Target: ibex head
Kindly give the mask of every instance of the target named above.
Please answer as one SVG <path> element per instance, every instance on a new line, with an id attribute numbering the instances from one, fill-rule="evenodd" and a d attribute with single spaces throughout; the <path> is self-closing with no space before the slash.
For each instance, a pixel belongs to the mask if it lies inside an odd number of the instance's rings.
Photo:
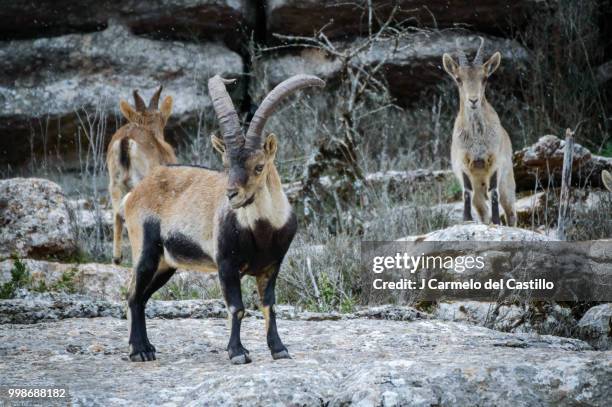
<path id="1" fill-rule="evenodd" d="M 166 96 L 163 101 L 160 109 L 159 106 L 159 99 L 163 88 L 161 85 L 150 99 L 148 107 L 146 106 L 137 89 L 133 91 L 134 104 L 134 108 L 126 101 L 122 99 L 120 102 L 120 110 L 124 116 L 129 122 L 157 129 L 164 129 L 168 119 L 172 112 L 173 100 L 171 96 Z"/>
<path id="2" fill-rule="evenodd" d="M 484 97 L 487 80 L 499 67 L 501 59 L 501 54 L 497 51 L 487 62 L 483 63 L 483 51 L 484 39 L 480 37 L 480 45 L 476 55 L 470 64 L 465 54 L 462 50 L 457 50 L 459 64 L 446 52 L 443 56 L 443 65 L 446 72 L 453 78 L 457 85 L 459 90 L 462 106 L 467 112 L 481 108 Z"/>
<path id="3" fill-rule="evenodd" d="M 212 136 L 213 147 L 222 154 L 225 169 L 228 174 L 227 194 L 230 204 L 234 209 L 246 206 L 253 202 L 256 193 L 261 189 L 274 165 L 274 160 L 277 148 L 277 137 L 273 134 L 268 134 L 264 139 L 263 130 L 268 118 L 272 115 L 283 99 L 301 89 L 312 86 L 324 86 L 325 82 L 317 77 L 308 75 L 296 75 L 284 81 L 275 87 L 265 98 L 256 111 L 245 135 L 242 130 L 239 119 L 225 85 L 234 81 L 224 79 L 217 75 L 208 80 L 209 93 L 220 125 L 223 139 Z"/>
<path id="4" fill-rule="evenodd" d="M 602 180 L 604 185 L 608 190 L 612 192 L 612 174 L 609 172 L 605 170 L 603 170 L 602 173 Z"/>

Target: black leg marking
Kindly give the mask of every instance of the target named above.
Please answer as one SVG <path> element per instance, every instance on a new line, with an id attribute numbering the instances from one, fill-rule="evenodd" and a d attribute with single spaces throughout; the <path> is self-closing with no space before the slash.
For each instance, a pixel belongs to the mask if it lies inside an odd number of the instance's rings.
<path id="1" fill-rule="evenodd" d="M 165 270 L 158 270 L 154 275 L 152 280 L 145 290 L 143 294 L 144 299 L 145 303 L 149 300 L 152 295 L 167 283 L 177 270 L 173 268 L 170 268 Z"/>
<path id="2" fill-rule="evenodd" d="M 463 221 L 473 221 L 471 210 L 471 199 L 472 185 L 470 180 L 468 176 L 463 172 L 463 177 L 464 199 L 464 204 Z"/>
<path id="3" fill-rule="evenodd" d="M 290 358 L 288 351 L 282 342 L 278 334 L 274 307 L 275 301 L 275 284 L 278 273 L 280 269 L 280 265 L 273 265 L 268 268 L 261 274 L 256 276 L 258 291 L 262 305 L 262 310 L 265 318 L 266 328 L 267 343 L 272 355 L 273 359 L 285 359 Z"/>
<path id="4" fill-rule="evenodd" d="M 489 190 L 491 193 L 491 199 L 492 219 L 492 223 L 495 224 L 500 225 L 499 203 L 497 185 L 498 184 L 497 177 L 497 171 L 495 171 L 491 177 L 490 181 Z"/>
<path id="5" fill-rule="evenodd" d="M 180 232 L 172 232 L 164 241 L 164 246 L 171 256 L 183 262 L 213 263 L 212 259 L 203 251 L 199 244 Z"/>
<path id="6" fill-rule="evenodd" d="M 231 333 L 227 349 L 230 360 L 232 364 L 245 364 L 251 362 L 248 351 L 241 343 L 240 337 L 241 321 L 244 316 L 244 307 L 241 292 L 239 267 L 234 265 L 231 261 L 226 260 L 219 263 L 219 278 L 228 309 L 231 320 Z"/>
<path id="7" fill-rule="evenodd" d="M 139 261 L 134 271 L 134 283 L 128 298 L 130 333 L 129 337 L 130 361 L 146 361 L 155 360 L 155 349 L 149 342 L 146 330 L 145 311 L 146 301 L 148 300 L 147 293 L 147 289 L 153 282 L 156 271 L 158 267 L 162 251 L 159 221 L 147 219 L 144 223 L 143 228 L 143 245 Z"/>

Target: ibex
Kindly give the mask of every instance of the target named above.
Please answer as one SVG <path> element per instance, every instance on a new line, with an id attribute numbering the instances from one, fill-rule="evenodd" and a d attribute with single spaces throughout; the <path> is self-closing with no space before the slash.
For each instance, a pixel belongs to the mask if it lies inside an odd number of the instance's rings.
<path id="1" fill-rule="evenodd" d="M 472 221 L 471 207 L 474 206 L 481 222 L 500 224 L 499 202 L 502 206 L 506 217 L 506 223 L 511 226 L 516 225 L 515 200 L 515 183 L 512 164 L 512 148 L 510 138 L 500 123 L 498 115 L 486 99 L 485 90 L 488 79 L 500 65 L 501 55 L 498 51 L 486 62 L 482 63 L 484 39 L 480 38 L 481 42 L 475 58 L 469 63 L 464 52 L 458 49 L 458 64 L 447 52 L 443 56 L 443 65 L 445 70 L 453 79 L 457 85 L 460 99 L 459 111 L 454 124 L 451 149 L 451 159 L 453 171 L 463 186 L 464 198 L 464 207 L 463 220 Z M 491 196 L 491 215 L 487 203 L 489 192 Z"/>
<path id="2" fill-rule="evenodd" d="M 270 92 L 256 111 L 245 136 L 242 131 L 239 119 L 224 85 L 229 82 L 216 75 L 208 81 L 209 92 L 222 134 L 222 144 L 217 140 L 215 148 L 222 150 L 225 170 L 221 172 L 190 166 L 160 166 L 136 186 L 125 200 L 125 219 L 132 248 L 134 267 L 128 297 L 130 361 L 147 361 L 155 359 L 155 349 L 148 339 L 145 320 L 145 306 L 151 295 L 169 280 L 177 268 L 208 272 L 218 271 L 219 280 L 228 310 L 231 332 L 227 348 L 231 364 L 250 363 L 249 352 L 243 347 L 240 337 L 241 321 L 244 315 L 240 281 L 244 275 L 255 276 L 266 325 L 267 344 L 274 359 L 289 358 L 289 353 L 278 335 L 274 308 L 275 298 L 275 284 L 281 264 L 296 232 L 297 221 L 282 187 L 280 178 L 274 163 L 278 139 L 271 133 L 264 138 L 262 133 L 267 120 L 284 98 L 300 89 L 311 86 L 324 86 L 324 81 L 314 76 L 298 75 L 284 81 Z"/>
<path id="3" fill-rule="evenodd" d="M 602 173 L 602 180 L 604 185 L 608 190 L 612 192 L 612 173 L 611 175 L 609 171 L 603 170 Z"/>
<path id="4" fill-rule="evenodd" d="M 172 147 L 164 139 L 164 129 L 172 110 L 173 100 L 171 96 L 167 96 L 163 101 L 160 110 L 158 106 L 162 87 L 161 85 L 150 100 L 148 108 L 136 90 L 133 91 L 135 109 L 125 100 L 120 100 L 120 110 L 128 122 L 114 134 L 109 144 L 107 152 L 107 166 L 109 173 L 109 188 L 113 210 L 113 263 L 120 264 L 122 256 L 122 235 L 123 221 L 119 210 L 121 202 L 125 195 L 156 166 L 164 164 L 176 163 L 176 157 Z"/>

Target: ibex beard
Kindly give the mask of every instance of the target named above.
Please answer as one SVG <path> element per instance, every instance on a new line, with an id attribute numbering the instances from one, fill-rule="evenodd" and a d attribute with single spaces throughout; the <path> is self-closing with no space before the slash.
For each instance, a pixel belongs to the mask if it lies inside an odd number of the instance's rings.
<path id="1" fill-rule="evenodd" d="M 125 201 L 125 217 L 135 264 L 128 299 L 130 360 L 135 361 L 155 360 L 155 349 L 148 339 L 145 320 L 145 306 L 150 297 L 170 279 L 177 268 L 217 273 L 228 310 L 231 332 L 227 348 L 230 360 L 233 364 L 242 364 L 251 362 L 248 352 L 241 343 L 240 329 L 245 310 L 241 293 L 241 278 L 246 275 L 255 276 L 265 320 L 267 343 L 274 359 L 289 358 L 289 353 L 278 335 L 274 308 L 276 280 L 283 260 L 296 232 L 297 221 L 282 187 L 274 162 L 277 146 L 277 138 L 272 133 L 263 138 L 262 133 L 266 121 L 284 98 L 298 90 L 310 86 L 323 86 L 325 82 L 313 76 L 297 75 L 283 82 L 270 92 L 257 110 L 245 136 L 225 85 L 228 81 L 216 76 L 208 80 L 209 91 L 222 133 L 222 138 L 212 137 L 213 147 L 222 154 L 225 170 L 221 172 L 186 166 L 160 166 L 134 188 Z"/>
<path id="2" fill-rule="evenodd" d="M 451 159 L 453 171 L 463 186 L 464 209 L 463 220 L 472 221 L 472 206 L 474 207 L 481 222 L 500 224 L 499 203 L 503 207 L 507 225 L 516 226 L 515 199 L 515 183 L 512 162 L 512 148 L 510 139 L 493 107 L 487 101 L 485 95 L 487 80 L 500 65 L 501 56 L 498 51 L 486 62 L 482 63 L 482 52 L 484 41 L 481 37 L 481 43 L 474 60 L 470 63 L 463 52 L 459 51 L 459 64 L 448 54 L 444 54 L 443 59 L 444 70 L 453 78 L 458 88 L 460 98 L 459 111 L 454 124 L 451 149 Z M 487 204 L 490 198 L 491 210 Z"/>

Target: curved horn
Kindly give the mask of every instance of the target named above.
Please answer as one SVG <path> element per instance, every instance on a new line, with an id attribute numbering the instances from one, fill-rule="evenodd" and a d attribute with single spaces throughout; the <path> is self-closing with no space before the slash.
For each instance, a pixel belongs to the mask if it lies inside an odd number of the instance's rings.
<path id="1" fill-rule="evenodd" d="M 208 84 L 209 94 L 211 98 L 216 115 L 219 121 L 223 139 L 228 149 L 235 149 L 242 145 L 244 140 L 238 116 L 236 112 L 233 104 L 225 86 L 227 84 L 233 83 L 236 80 L 228 80 L 224 79 L 218 75 L 209 79 Z"/>
<path id="2" fill-rule="evenodd" d="M 146 106 L 143 100 L 138 93 L 138 90 L 134 89 L 136 90 L 133 90 L 133 96 L 135 104 L 136 110 L 139 112 L 143 112 L 146 108 Z"/>
<path id="3" fill-rule="evenodd" d="M 269 117 L 272 115 L 283 99 L 299 90 L 307 87 L 316 86 L 323 87 L 326 83 L 316 76 L 301 74 L 292 77 L 284 81 L 275 87 L 265 98 L 256 111 L 249 126 L 246 136 L 246 143 L 245 148 L 256 149 L 261 147 L 262 143 L 262 132 Z"/>
<path id="4" fill-rule="evenodd" d="M 482 53 L 483 49 L 484 41 L 483 37 L 479 37 L 480 41 L 480 44 L 477 52 L 475 57 L 474 58 L 472 63 L 474 66 L 478 66 L 483 64 L 483 55 Z"/>
<path id="5" fill-rule="evenodd" d="M 154 109 L 158 109 L 159 99 L 164 85 L 160 85 L 158 89 L 151 98 L 149 104 L 148 108 L 151 110 Z"/>
<path id="6" fill-rule="evenodd" d="M 457 50 L 457 55 L 460 66 L 465 66 L 469 65 L 469 63 L 466 55 L 459 45 L 459 41 L 456 37 L 455 42 Z"/>

